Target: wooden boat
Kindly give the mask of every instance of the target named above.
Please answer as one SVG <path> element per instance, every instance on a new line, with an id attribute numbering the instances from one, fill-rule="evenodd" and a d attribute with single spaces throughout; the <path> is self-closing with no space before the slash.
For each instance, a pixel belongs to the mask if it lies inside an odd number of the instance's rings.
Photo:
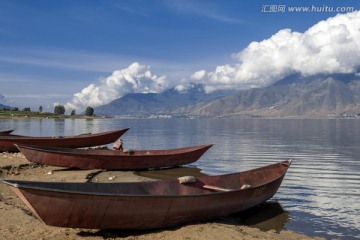
<path id="1" fill-rule="evenodd" d="M 91 134 L 92 133 L 73 136 L 48 136 L 44 137 L 36 136 L 24 136 L 16 135 L 0 136 L 0 151 L 8 151 L 15 152 L 19 151 L 17 147 L 13 144 L 20 144 L 40 146 L 49 146 L 75 148 L 82 147 L 86 147 L 97 146 L 111 143 L 115 141 L 128 130 L 128 128 L 122 129 L 109 131 Z"/>
<path id="2" fill-rule="evenodd" d="M 55 182 L 41 182 L 10 180 L 1 180 L 6 184 L 18 195 L 25 204 L 40 220 L 49 225 L 61 227 L 97 229 L 134 229 L 167 227 L 197 221 L 204 221 L 222 217 L 245 210 L 264 202 L 272 197 L 277 191 L 292 161 L 284 161 L 278 163 L 238 173 L 215 176 L 194 177 L 194 181 L 182 184 L 176 179 L 170 180 L 143 182 L 111 183 L 77 183 Z"/>
<path id="3" fill-rule="evenodd" d="M 134 170 L 152 168 L 157 168 L 170 167 L 188 164 L 197 161 L 212 145 L 208 145 L 196 146 L 176 149 L 162 150 L 132 150 L 128 151 L 114 150 L 88 149 L 78 149 L 51 147 L 16 145 L 18 148 L 29 161 L 40 164 L 55 166 L 88 169 L 126 170 Z"/>
<path id="4" fill-rule="evenodd" d="M 15 130 L 12 129 L 8 130 L 0 130 L 0 136 L 4 136 L 11 135 L 9 134 Z"/>

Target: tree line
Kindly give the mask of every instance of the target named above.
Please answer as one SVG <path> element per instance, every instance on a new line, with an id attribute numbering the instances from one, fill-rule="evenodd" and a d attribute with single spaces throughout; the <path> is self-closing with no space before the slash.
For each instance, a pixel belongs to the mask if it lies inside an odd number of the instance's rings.
<path id="1" fill-rule="evenodd" d="M 62 105 L 58 105 L 54 107 L 54 114 L 63 115 L 65 114 L 65 107 Z M 94 110 L 92 107 L 88 106 L 85 111 L 84 114 L 86 116 L 94 116 Z M 8 108 L 3 108 L 4 111 L 10 111 L 8 110 L 15 111 L 20 111 L 18 107 L 15 107 L 10 109 Z M 30 108 L 31 107 L 26 107 L 21 110 L 24 112 L 32 112 Z M 75 116 L 76 114 L 75 110 L 72 110 L 70 114 L 71 116 Z M 43 111 L 43 107 L 41 106 L 39 106 L 39 112 L 42 113 Z"/>
<path id="2" fill-rule="evenodd" d="M 54 113 L 57 114 L 65 114 L 65 107 L 62 105 L 58 105 L 54 107 Z M 92 107 L 88 106 L 85 111 L 84 115 L 87 116 L 94 116 L 94 109 Z M 76 115 L 75 110 L 72 110 L 70 114 L 72 116 Z"/>

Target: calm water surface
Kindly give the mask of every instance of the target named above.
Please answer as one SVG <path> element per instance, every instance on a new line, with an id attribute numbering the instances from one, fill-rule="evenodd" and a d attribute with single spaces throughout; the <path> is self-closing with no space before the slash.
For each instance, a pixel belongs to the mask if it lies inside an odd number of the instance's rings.
<path id="1" fill-rule="evenodd" d="M 328 238 L 351 239 L 360 239 L 360 120 L 352 119 L 303 120 L 267 119 L 95 119 L 91 120 L 77 119 L 54 120 L 50 119 L 37 119 L 33 120 L 0 120 L 0 129 L 16 129 L 15 133 L 25 135 L 69 135 L 103 131 L 112 129 L 130 127 L 129 131 L 123 136 L 125 148 L 136 149 L 151 149 L 174 148 L 211 143 L 215 144 L 200 160 L 187 167 L 197 169 L 205 174 L 211 175 L 242 171 L 272 163 L 282 160 L 293 159 L 293 163 L 288 172 L 278 192 L 273 198 L 283 210 L 286 214 L 281 216 L 281 228 L 291 230 L 313 236 L 322 236 Z M 269 208 L 258 212 L 262 216 L 269 212 L 275 213 Z"/>

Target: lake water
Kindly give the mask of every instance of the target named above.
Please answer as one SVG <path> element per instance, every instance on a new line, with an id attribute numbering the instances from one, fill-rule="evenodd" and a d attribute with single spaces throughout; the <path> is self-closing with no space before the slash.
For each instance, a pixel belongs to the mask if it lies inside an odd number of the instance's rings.
<path id="1" fill-rule="evenodd" d="M 352 119 L 301 120 L 297 119 L 89 119 L 64 119 L 57 120 L 51 119 L 23 119 L 19 120 L 0 120 L 0 129 L 16 129 L 15 134 L 52 136 L 59 135 L 71 135 L 129 127 L 131 128 L 123 137 L 125 148 L 136 149 L 151 149 L 174 148 L 211 143 L 216 144 L 197 162 L 186 167 L 190 169 L 197 169 L 205 174 L 212 175 L 242 171 L 283 160 L 293 159 L 293 162 L 278 192 L 273 198 L 283 210 L 283 214 L 281 228 L 291 230 L 313 236 L 320 236 L 328 238 L 353 239 L 360 239 L 360 120 Z M 259 216 L 266 213 L 260 211 Z"/>

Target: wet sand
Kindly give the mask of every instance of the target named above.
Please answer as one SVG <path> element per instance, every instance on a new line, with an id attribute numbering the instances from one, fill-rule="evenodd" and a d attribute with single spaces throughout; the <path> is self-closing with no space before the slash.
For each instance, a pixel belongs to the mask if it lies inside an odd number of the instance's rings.
<path id="1" fill-rule="evenodd" d="M 313 238 L 300 234 L 284 230 L 277 233 L 275 229 L 280 228 L 277 225 L 284 223 L 287 217 L 280 205 L 275 202 L 269 202 L 264 212 L 261 206 L 256 210 L 252 210 L 244 220 L 243 216 L 247 214 L 237 215 L 205 223 L 197 223 L 171 228 L 152 230 L 96 230 L 63 228 L 48 226 L 43 223 L 36 218 L 13 192 L 4 184 L 0 184 L 0 233 L 1 239 L 52 239 L 56 240 L 65 239 L 86 239 L 90 240 L 105 239 L 130 239 L 137 240 L 168 239 L 175 240 L 202 239 L 215 240 L 222 239 L 224 240 L 233 239 L 323 239 L 321 238 Z M 162 178 L 169 178 L 178 174 L 183 174 L 183 170 L 188 170 L 181 168 L 170 170 L 164 170 L 160 175 L 154 171 L 136 173 L 129 171 L 78 170 L 47 166 L 42 166 L 30 163 L 25 158 L 21 153 L 0 153 L 0 178 L 7 179 L 42 181 L 85 182 L 89 181 L 98 182 L 152 181 L 162 175 Z M 200 171 L 192 169 L 194 175 L 201 175 Z M 252 227 L 239 224 L 241 221 Z M 260 216 L 255 219 L 256 214 Z"/>

